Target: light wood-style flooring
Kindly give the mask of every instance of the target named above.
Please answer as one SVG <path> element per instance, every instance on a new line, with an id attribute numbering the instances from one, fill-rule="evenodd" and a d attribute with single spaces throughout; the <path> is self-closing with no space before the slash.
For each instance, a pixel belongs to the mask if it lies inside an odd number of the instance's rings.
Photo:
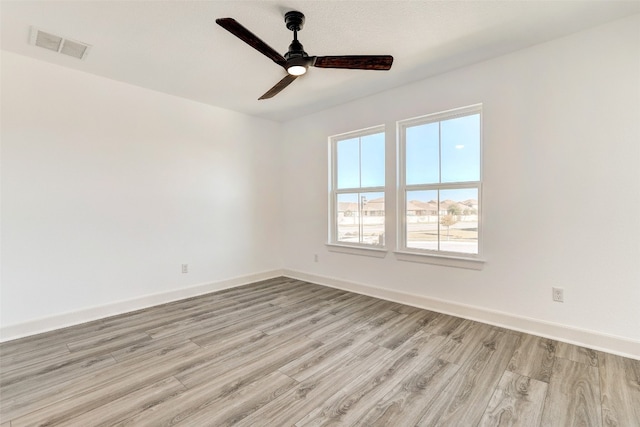
<path id="1" fill-rule="evenodd" d="M 634 360 L 353 293 L 286 278 L 278 278 L 0 344 L 0 427 L 39 426 L 231 426 L 472 426 L 640 426 L 640 362 Z"/>

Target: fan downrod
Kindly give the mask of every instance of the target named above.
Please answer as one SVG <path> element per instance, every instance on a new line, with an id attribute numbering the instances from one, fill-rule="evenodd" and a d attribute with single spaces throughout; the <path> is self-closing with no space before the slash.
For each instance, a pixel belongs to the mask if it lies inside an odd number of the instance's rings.
<path id="1" fill-rule="evenodd" d="M 290 11 L 285 13 L 285 23 L 287 28 L 291 31 L 296 32 L 302 30 L 305 20 L 304 14 L 298 11 Z"/>

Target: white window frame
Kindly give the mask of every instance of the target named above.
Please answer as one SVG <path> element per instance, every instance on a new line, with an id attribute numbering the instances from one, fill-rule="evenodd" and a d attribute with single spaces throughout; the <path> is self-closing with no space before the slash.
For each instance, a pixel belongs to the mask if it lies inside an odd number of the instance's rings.
<path id="1" fill-rule="evenodd" d="M 374 192 L 384 193 L 386 204 L 386 185 L 373 187 L 359 187 L 339 189 L 337 187 L 338 182 L 337 169 L 337 146 L 338 142 L 349 139 L 360 138 L 375 134 L 382 133 L 385 137 L 385 148 L 387 143 L 386 141 L 385 124 L 372 127 L 340 134 L 329 137 L 329 216 L 329 229 L 327 246 L 333 251 L 362 255 L 378 257 L 385 257 L 387 244 L 386 238 L 382 245 L 364 243 L 344 242 L 338 240 L 338 223 L 337 225 L 338 204 L 337 199 L 339 194 L 351 193 Z M 386 182 L 386 147 L 385 149 L 385 184 Z M 385 230 L 387 225 L 385 215 Z"/>
<path id="2" fill-rule="evenodd" d="M 397 247 L 396 256 L 401 260 L 432 263 L 458 267 L 479 269 L 484 261 L 482 257 L 482 246 L 483 242 L 482 233 L 482 212 L 484 204 L 482 197 L 482 169 L 483 135 L 482 103 L 418 117 L 397 122 L 397 161 L 398 171 L 397 200 Z M 406 132 L 407 128 L 471 115 L 480 114 L 480 161 L 479 169 L 480 175 L 478 181 L 428 184 L 406 184 Z M 407 227 L 406 196 L 408 191 L 463 189 L 477 188 L 478 194 L 478 253 L 476 254 L 438 250 L 411 248 L 407 247 Z"/>

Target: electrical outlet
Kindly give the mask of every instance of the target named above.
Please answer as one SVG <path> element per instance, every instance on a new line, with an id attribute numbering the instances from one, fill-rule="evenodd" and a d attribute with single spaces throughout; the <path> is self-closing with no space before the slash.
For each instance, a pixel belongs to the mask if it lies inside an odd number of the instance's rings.
<path id="1" fill-rule="evenodd" d="M 562 288 L 553 287 L 552 290 L 552 295 L 553 301 L 558 302 L 564 302 L 564 289 Z"/>
<path id="2" fill-rule="evenodd" d="M 183 274 L 189 273 L 188 272 L 188 264 L 182 264 L 181 266 L 181 270 Z"/>

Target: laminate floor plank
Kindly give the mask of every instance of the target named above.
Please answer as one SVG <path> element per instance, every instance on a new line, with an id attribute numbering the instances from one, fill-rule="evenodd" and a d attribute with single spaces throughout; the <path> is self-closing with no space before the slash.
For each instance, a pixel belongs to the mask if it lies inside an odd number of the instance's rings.
<path id="1" fill-rule="evenodd" d="M 67 344 L 67 346 L 72 353 L 75 352 L 89 349 L 100 350 L 107 352 L 113 351 L 128 346 L 143 343 L 152 339 L 147 333 L 132 333 L 134 334 L 125 333 L 121 334 L 109 335 L 98 335 L 100 336 L 86 338 L 78 341 L 72 341 Z"/>
<path id="2" fill-rule="evenodd" d="M 423 309 L 412 306 L 399 303 L 393 302 L 393 306 L 390 309 L 399 313 L 409 315 L 413 314 L 420 313 L 424 314 L 433 313 L 433 317 L 437 317 L 437 313 L 433 312 Z"/>
<path id="3" fill-rule="evenodd" d="M 274 302 L 277 305 L 284 308 L 295 305 L 312 304 L 321 300 L 324 301 L 330 301 L 331 299 L 341 295 L 342 291 L 331 288 L 324 288 L 313 293 L 309 293 L 302 289 L 301 288 L 299 293 L 294 295 L 283 295 L 282 298 Z"/>
<path id="4" fill-rule="evenodd" d="M 52 348 L 72 337 L 76 336 L 83 333 L 87 329 L 90 333 L 94 333 L 99 329 L 102 324 L 102 320 L 98 320 L 79 325 L 60 329 L 55 331 L 46 332 L 31 336 L 29 336 L 6 342 L 0 343 L 0 354 L 3 359 L 10 356 L 18 355 L 24 353 L 33 353 L 44 351 L 48 348 Z"/>
<path id="5" fill-rule="evenodd" d="M 270 335 L 285 333 L 301 334 L 306 336 L 314 331 L 318 327 L 329 326 L 340 319 L 335 316 L 321 310 L 317 313 L 311 314 L 299 317 L 295 320 L 281 325 L 264 328 L 261 326 L 256 326 L 260 330 Z"/>
<path id="6" fill-rule="evenodd" d="M 563 358 L 595 367 L 598 367 L 598 352 L 588 348 L 562 342 L 558 342 L 556 346 L 556 352 L 555 356 L 559 358 Z"/>
<path id="7" fill-rule="evenodd" d="M 27 366 L 42 362 L 47 359 L 52 359 L 71 354 L 65 343 L 51 344 L 48 346 L 30 351 L 15 352 L 11 354 L 4 354 L 3 351 L 4 342 L 0 346 L 0 373 L 5 373 L 14 370 L 21 369 Z"/>
<path id="8" fill-rule="evenodd" d="M 366 343 L 349 353 L 351 357 L 339 364 L 334 365 L 311 376 L 270 404 L 257 411 L 241 422 L 239 426 L 293 426 L 296 421 L 325 403 L 345 386 L 362 376 L 374 366 L 379 366 L 392 351 L 372 344 Z"/>
<path id="9" fill-rule="evenodd" d="M 357 420 L 369 411 L 371 402 L 376 402 L 393 389 L 398 383 L 421 365 L 432 349 L 436 348 L 431 335 L 423 334 L 418 334 L 392 352 L 378 364 L 373 366 L 359 377 L 350 382 L 326 401 L 323 405 L 316 408 L 294 425 L 299 426 L 354 425 Z"/>
<path id="10" fill-rule="evenodd" d="M 105 404 L 88 410 L 81 406 L 72 407 L 65 412 L 63 401 L 58 405 L 52 405 L 31 413 L 23 417 L 18 418 L 12 421 L 12 427 L 24 427 L 36 425 L 77 426 L 90 426 L 94 427 L 101 426 L 107 427 L 142 411 L 148 406 L 172 398 L 177 392 L 186 389 L 179 381 L 171 377 L 162 380 L 143 387 L 116 399 L 112 400 Z"/>
<path id="11" fill-rule="evenodd" d="M 242 346 L 248 345 L 253 342 L 266 336 L 264 332 L 250 328 L 236 329 L 230 332 L 224 328 L 221 329 L 192 337 L 189 340 L 202 347 L 205 347 L 224 344 L 224 348 L 238 348 Z"/>
<path id="12" fill-rule="evenodd" d="M 516 374 L 509 371 L 505 371 L 491 399 L 478 427 L 510 426 L 531 427 L 536 427 L 540 425 L 543 407 L 548 385 L 547 383 Z"/>
<path id="13" fill-rule="evenodd" d="M 144 354 L 153 352 L 158 350 L 167 352 L 190 345 L 193 342 L 181 336 L 173 336 L 166 339 L 153 339 L 121 348 L 111 352 L 111 354 L 118 362 L 122 362 L 128 360 L 139 357 L 144 357 Z"/>
<path id="14" fill-rule="evenodd" d="M 302 357 L 294 360 L 279 368 L 279 371 L 300 382 L 318 373 L 326 370 L 336 363 L 340 363 L 342 356 L 351 353 L 355 348 L 356 343 L 354 338 L 350 336 L 346 336 L 329 344 L 322 345 L 315 350 L 306 354 Z"/>
<path id="15" fill-rule="evenodd" d="M 327 343 L 333 340 L 340 339 L 346 335 L 354 337 L 357 344 L 360 344 L 371 340 L 382 333 L 387 328 L 392 328 L 396 327 L 406 319 L 407 315 L 406 315 L 389 310 L 388 311 L 384 311 L 378 315 L 371 318 L 365 322 L 357 325 L 351 329 L 341 328 L 341 334 L 334 335 L 331 339 L 324 340 L 323 342 Z"/>
<path id="16" fill-rule="evenodd" d="M 357 294 L 352 293 L 347 291 L 343 291 L 341 295 L 337 295 L 337 296 L 331 299 L 333 305 L 334 304 L 339 304 L 347 301 L 351 301 L 361 299 L 365 299 L 366 297 L 365 295 Z M 372 298 L 368 297 L 371 299 L 376 300 L 375 298 Z"/>
<path id="17" fill-rule="evenodd" d="M 309 337 L 319 340 L 323 342 L 328 342 L 358 328 L 363 328 L 372 322 L 381 322 L 382 325 L 395 317 L 400 316 L 398 313 L 390 310 L 385 310 L 383 305 L 375 303 L 368 306 L 364 304 L 355 306 L 349 311 L 336 314 L 331 310 L 329 312 L 337 317 L 337 321 L 331 324 L 319 327 L 309 334 Z"/>
<path id="18" fill-rule="evenodd" d="M 13 398 L 22 395 L 28 394 L 38 389 L 45 388 L 50 384 L 54 384 L 65 381 L 76 377 L 80 374 L 84 374 L 96 371 L 106 367 L 116 365 L 117 361 L 108 353 L 106 354 L 84 358 L 68 364 L 64 364 L 51 368 L 42 370 L 28 376 L 14 377 L 10 379 L 1 385 L 1 393 L 2 399 Z"/>
<path id="19" fill-rule="evenodd" d="M 227 297 L 227 301 L 233 302 L 236 304 L 255 304 L 267 302 L 275 305 L 282 301 L 286 301 L 290 299 L 297 300 L 298 296 L 307 296 L 311 294 L 301 287 L 294 288 L 289 284 L 285 285 L 273 290 L 275 291 L 270 293 L 270 289 L 266 289 L 247 295 L 236 295 Z"/>
<path id="20" fill-rule="evenodd" d="M 555 362 L 544 407 L 543 416 L 541 426 L 556 426 L 560 425 L 570 427 L 578 426 L 591 427 L 602 427 L 602 411 L 600 399 L 600 394 L 598 368 L 582 363 L 558 357 Z"/>
<path id="21" fill-rule="evenodd" d="M 317 343 L 307 340 L 299 340 L 286 351 L 282 349 L 273 349 L 268 353 L 257 357 L 250 355 L 253 360 L 247 362 L 236 359 L 229 360 L 216 371 L 210 371 L 216 375 L 210 377 L 205 374 L 198 376 L 177 376 L 181 383 L 188 388 L 174 399 L 163 402 L 148 411 L 128 420 L 124 425 L 138 425 L 142 423 L 149 425 L 174 425 L 191 417 L 208 411 L 209 406 L 218 404 L 231 396 L 235 395 L 241 390 L 267 377 L 285 379 L 285 383 L 291 388 L 297 382 L 289 377 L 279 372 L 275 372 L 277 368 L 287 363 L 291 360 L 317 347 Z"/>
<path id="22" fill-rule="evenodd" d="M 520 341 L 508 366 L 508 370 L 514 373 L 540 381 L 549 382 L 555 360 L 555 354 L 557 343 L 552 340 L 535 336 L 528 334 L 522 334 Z"/>
<path id="23" fill-rule="evenodd" d="M 386 306 L 390 305 L 388 302 L 367 296 L 363 295 L 352 294 L 350 298 L 346 299 L 344 298 L 334 299 L 330 301 L 329 313 L 339 316 L 344 315 L 348 316 L 357 314 L 361 310 L 377 304 L 380 310 L 384 310 Z"/>
<path id="24" fill-rule="evenodd" d="M 233 426 L 253 413 L 271 402 L 295 386 L 298 382 L 276 370 L 272 373 L 231 393 L 218 401 L 200 410 L 181 421 L 178 425 L 187 426 L 199 426 L 210 425 L 220 427 Z"/>
<path id="25" fill-rule="evenodd" d="M 456 330 L 460 327 L 460 325 L 468 321 L 464 319 L 444 314 L 438 314 L 438 316 L 424 328 L 425 332 L 432 334 L 438 335 L 449 336 Z"/>
<path id="26" fill-rule="evenodd" d="M 640 427 L 640 361 L 409 306 L 289 278 L 279 277 L 168 303 L 0 344 L 0 427 L 31 425 L 107 426 L 275 426 L 314 425 L 402 427 L 407 426 L 623 426 Z"/>
<path id="27" fill-rule="evenodd" d="M 327 312 L 347 322 L 354 324 L 365 321 L 374 315 L 383 311 L 389 311 L 384 301 L 368 298 L 359 299 L 353 298 L 350 301 L 342 300 L 338 303 L 334 303 L 332 299 L 330 306 L 327 308 Z"/>
<path id="28" fill-rule="evenodd" d="M 483 347 L 490 346 L 494 346 L 497 339 L 505 334 L 487 325 L 476 322 L 466 322 L 454 331 L 447 339 L 442 347 L 438 352 L 437 357 L 455 364 L 462 365 L 465 361 L 474 356 L 477 351 Z"/>
<path id="29" fill-rule="evenodd" d="M 411 314 L 401 313 L 399 314 L 406 314 L 407 317 L 399 324 L 394 327 L 386 328 L 373 338 L 370 341 L 374 343 L 393 350 L 415 335 L 420 331 L 431 321 L 435 318 L 435 313 L 423 310 L 421 311 L 412 312 Z"/>
<path id="30" fill-rule="evenodd" d="M 256 325 L 261 325 L 266 322 L 281 318 L 285 313 L 281 308 L 267 304 L 268 305 L 257 305 L 253 310 L 247 309 L 241 309 L 236 312 L 227 314 L 200 322 L 195 328 L 190 326 L 188 330 L 183 330 L 179 335 L 187 336 L 191 339 L 198 339 L 203 340 L 218 333 L 230 333 L 237 332 L 252 328 Z M 151 332 L 152 336 L 162 336 L 173 335 L 173 333 L 167 334 L 167 331 L 155 330 Z"/>
<path id="31" fill-rule="evenodd" d="M 422 418 L 415 424 L 421 426 L 443 425 L 452 426 L 473 426 L 477 425 L 484 413 L 493 392 L 506 368 L 518 342 L 518 336 L 504 333 L 497 331 L 493 331 L 496 335 L 492 336 L 492 341 L 486 341 L 481 345 L 476 347 L 472 355 L 466 359 L 457 374 L 432 403 L 426 406 Z"/>
<path id="32" fill-rule="evenodd" d="M 221 360 L 214 361 L 196 369 L 191 368 L 175 374 L 176 378 L 182 383 L 189 388 L 205 383 L 210 386 L 222 380 L 220 373 L 239 368 L 243 370 L 243 374 L 237 377 L 232 388 L 238 387 L 240 383 L 248 381 L 247 378 L 253 378 L 253 372 L 259 372 L 275 370 L 319 347 L 322 343 L 305 338 L 299 338 L 288 341 L 286 346 L 281 346 L 277 348 L 267 348 L 262 354 L 256 351 L 248 352 Z"/>
<path id="33" fill-rule="evenodd" d="M 77 365 L 87 361 L 95 357 L 108 357 L 109 350 L 88 348 L 82 351 L 62 353 L 50 358 L 48 357 L 39 357 L 34 359 L 31 364 L 25 365 L 18 368 L 0 372 L 0 389 L 5 386 L 21 381 L 24 379 L 36 377 L 46 373 L 57 372 L 61 372 L 65 369 L 75 370 Z M 134 348 L 142 344 L 136 344 L 128 348 Z"/>
<path id="34" fill-rule="evenodd" d="M 94 352 L 90 351 L 82 353 L 71 354 L 65 346 L 59 351 L 53 351 L 52 354 L 35 354 L 30 356 L 26 361 L 22 353 L 19 358 L 15 358 L 12 363 L 7 362 L 7 369 L 0 369 L 0 388 L 7 381 L 15 377 L 25 376 L 34 373 L 34 374 L 43 369 L 54 367 L 74 362 L 88 356 L 94 355 Z"/>
<path id="35" fill-rule="evenodd" d="M 386 349 L 368 343 L 338 356 L 335 364 L 326 366 L 301 382 L 272 403 L 256 412 L 239 424 L 243 426 L 268 425 L 290 426 L 298 419 L 332 396 L 343 387 L 358 377 L 369 368 L 372 363 L 377 363 L 391 352 Z"/>
<path id="36" fill-rule="evenodd" d="M 58 405 L 61 410 L 70 410 L 76 407 L 82 407 L 87 411 L 106 403 L 105 398 L 111 399 L 120 397 L 148 384 L 154 383 L 174 372 L 196 363 L 207 356 L 207 352 L 194 344 L 169 351 L 160 350 L 142 357 L 130 360 L 93 372 L 83 374 L 76 377 L 45 386 L 9 401 L 2 400 L 1 415 L 11 418 L 20 417 L 50 405 Z M 147 357 L 152 357 L 154 363 L 149 365 Z M 66 405 L 60 405 L 64 400 Z"/>
<path id="37" fill-rule="evenodd" d="M 627 426 L 640 425 L 640 362 L 607 353 L 599 353 L 599 373 L 602 409 L 603 426 Z"/>
<path id="38" fill-rule="evenodd" d="M 298 309 L 287 310 L 279 317 L 273 320 L 262 322 L 256 326 L 260 330 L 268 334 L 273 334 L 304 321 L 311 319 L 321 313 L 324 314 L 322 304 L 316 304 L 303 309 L 296 308 Z"/>
<path id="39" fill-rule="evenodd" d="M 413 425 L 422 417 L 424 406 L 433 401 L 458 372 L 460 366 L 429 356 L 422 358 L 414 370 L 401 381 L 397 382 L 391 391 L 378 400 L 375 404 L 354 423 L 355 426 L 372 427 L 381 427 L 407 425 Z"/>
<path id="40" fill-rule="evenodd" d="M 295 322 L 289 323 L 276 330 L 274 328 L 266 333 L 270 338 L 280 340 L 289 340 L 303 336 L 309 339 L 323 343 L 321 341 L 309 336 L 317 329 L 330 326 L 337 322 L 338 318 L 327 313 L 318 313 L 318 314 L 299 319 Z"/>
<path id="41" fill-rule="evenodd" d="M 154 339 L 164 338 L 172 335 L 187 334 L 192 337 L 231 325 L 239 321 L 248 321 L 248 318 L 266 313 L 270 313 L 277 312 L 279 309 L 267 303 L 262 304 L 258 304 L 252 307 L 251 305 L 231 307 L 229 311 L 225 309 L 217 312 L 211 312 L 204 316 L 183 319 L 175 322 L 152 329 L 146 330 L 146 333 Z"/>

